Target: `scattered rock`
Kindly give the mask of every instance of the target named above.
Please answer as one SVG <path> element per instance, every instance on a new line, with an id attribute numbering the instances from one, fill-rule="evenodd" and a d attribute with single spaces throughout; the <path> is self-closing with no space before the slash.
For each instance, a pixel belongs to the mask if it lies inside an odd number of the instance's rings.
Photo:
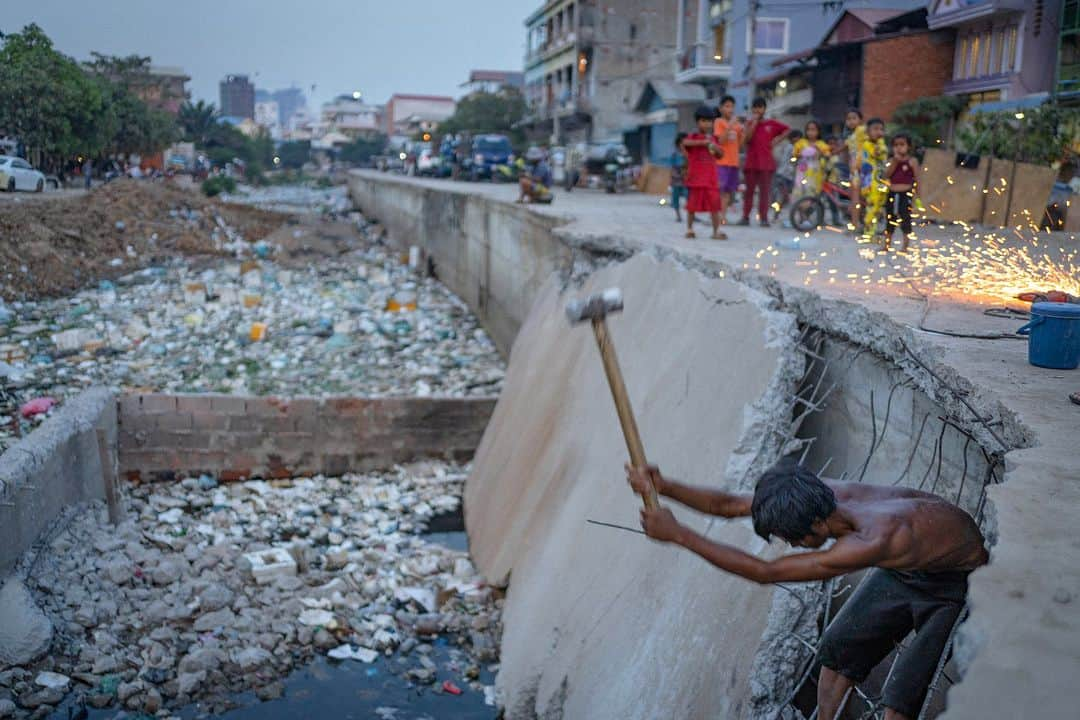
<path id="1" fill-rule="evenodd" d="M 228 608 L 224 608 L 219 610 L 201 615 L 195 621 L 193 628 L 196 632 L 205 632 L 220 628 L 229 628 L 235 623 L 236 617 L 232 610 Z"/>
<path id="2" fill-rule="evenodd" d="M 150 573 L 150 577 L 152 582 L 157 585 L 169 585 L 181 578 L 185 573 L 187 569 L 187 565 L 185 561 L 176 557 L 163 559 Z"/>
<path id="3" fill-rule="evenodd" d="M 270 652 L 260 647 L 249 647 L 234 653 L 233 660 L 242 670 L 247 671 L 266 665 L 272 662 L 273 656 Z"/>
<path id="4" fill-rule="evenodd" d="M 43 671 L 36 676 L 34 681 L 36 685 L 46 688 L 51 689 L 67 690 L 71 683 L 71 678 L 65 675 L 49 671 Z"/>
<path id="5" fill-rule="evenodd" d="M 0 588 L 0 665 L 26 665 L 44 654 L 48 649 L 52 641 L 53 629 L 52 623 L 37 606 L 32 596 L 20 580 L 14 577 L 9 577 Z"/>
<path id="6" fill-rule="evenodd" d="M 65 691 L 60 689 L 52 688 L 45 688 L 35 691 L 28 691 L 19 696 L 18 700 L 18 704 L 27 709 L 34 709 L 44 705 L 53 706 L 61 702 L 65 695 Z"/>
<path id="7" fill-rule="evenodd" d="M 284 684 L 279 681 L 262 686 L 256 689 L 256 695 L 259 700 L 264 701 L 274 700 L 280 697 L 284 694 Z"/>
<path id="8" fill-rule="evenodd" d="M 13 717 L 17 709 L 15 703 L 7 699 L 0 699 L 0 718 L 6 718 Z"/>

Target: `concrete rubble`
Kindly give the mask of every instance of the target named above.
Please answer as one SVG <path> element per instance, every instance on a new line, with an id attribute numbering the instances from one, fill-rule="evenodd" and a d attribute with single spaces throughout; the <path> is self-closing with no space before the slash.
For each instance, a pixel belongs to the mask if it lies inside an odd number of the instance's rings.
<path id="1" fill-rule="evenodd" d="M 0 710 L 18 717 L 40 716 L 73 692 L 77 702 L 97 707 L 117 706 L 148 714 L 199 700 L 215 714 L 229 707 L 228 694 L 255 688 L 264 699 L 281 693 L 281 678 L 319 653 L 342 662 L 370 663 L 384 655 L 395 673 L 409 678 L 419 689 L 437 683 L 478 693 L 492 693 L 477 680 L 481 669 L 496 661 L 501 629 L 501 596 L 475 570 L 466 554 L 426 541 L 421 533 L 434 515 L 458 512 L 466 467 L 427 460 L 380 473 L 217 485 L 210 477 L 132 487 L 126 500 L 126 520 L 118 527 L 109 526 L 99 505 L 76 516 L 33 561 L 27 584 L 57 633 L 47 657 L 31 663 L 29 653 L 0 664 Z M 251 555 L 276 554 L 290 557 L 292 570 L 261 583 L 252 573 Z M 450 644 L 452 660 L 439 664 L 430 659 L 433 644 Z"/>
<path id="2" fill-rule="evenodd" d="M 62 299 L 2 304 L 9 319 L 0 326 L 0 451 L 49 415 L 53 404 L 26 407 L 30 401 L 52 398 L 60 401 L 91 385 L 133 390 L 283 395 L 454 396 L 496 394 L 500 388 L 504 369 L 495 347 L 464 304 L 437 281 L 421 276 L 371 237 L 373 230 L 356 216 L 350 225 L 325 226 L 289 225 L 263 242 L 233 244 L 233 258 L 201 261 L 179 259 L 122 276 Z M 308 243 L 337 232 L 338 243 L 311 255 Z M 368 238 L 353 229 L 359 222 Z"/>

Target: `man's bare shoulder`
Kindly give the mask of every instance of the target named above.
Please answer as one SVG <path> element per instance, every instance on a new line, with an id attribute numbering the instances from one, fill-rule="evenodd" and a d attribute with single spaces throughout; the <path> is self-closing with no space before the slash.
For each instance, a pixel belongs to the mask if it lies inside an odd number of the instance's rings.
<path id="1" fill-rule="evenodd" d="M 939 496 L 906 487 L 902 487 L 855 482 L 826 480 L 826 484 L 834 491 L 838 501 L 884 500 L 897 499 L 935 499 L 940 500 Z"/>

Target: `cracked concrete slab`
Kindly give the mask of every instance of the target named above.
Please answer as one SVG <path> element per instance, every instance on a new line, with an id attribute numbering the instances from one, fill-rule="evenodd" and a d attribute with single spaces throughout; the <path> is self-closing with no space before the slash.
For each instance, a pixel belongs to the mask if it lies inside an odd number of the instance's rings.
<path id="1" fill-rule="evenodd" d="M 478 566 L 495 583 L 513 576 L 506 602 L 499 685 L 509 718 L 558 717 L 739 717 L 751 702 L 749 659 L 759 650 L 773 591 L 708 568 L 700 558 L 624 531 L 586 524 L 588 518 L 636 527 L 639 502 L 622 480 L 626 450 L 590 326 L 569 327 L 562 308 L 568 298 L 618 285 L 625 289 L 626 310 L 609 321 L 649 457 L 673 476 L 726 487 L 751 487 L 761 469 L 777 459 L 790 418 L 792 393 L 801 375 L 804 360 L 797 350 L 794 317 L 771 308 L 771 301 L 753 290 L 640 256 L 594 273 L 582 287 L 561 293 L 554 279 L 543 289 L 516 341 L 504 389 L 466 485 L 465 508 L 471 551 Z M 710 536 L 766 555 L 772 551 L 745 522 L 726 523 L 679 508 L 677 514 Z"/>

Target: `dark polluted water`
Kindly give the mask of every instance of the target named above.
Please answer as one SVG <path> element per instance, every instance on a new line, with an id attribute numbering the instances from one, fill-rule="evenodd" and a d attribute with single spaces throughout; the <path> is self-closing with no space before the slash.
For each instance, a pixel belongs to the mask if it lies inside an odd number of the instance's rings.
<path id="1" fill-rule="evenodd" d="M 284 679 L 285 691 L 279 699 L 260 702 L 252 691 L 229 696 L 235 707 L 215 716 L 198 702 L 172 711 L 171 716 L 189 720 L 220 718 L 227 720 L 284 720 L 305 719 L 376 720 L 497 720 L 497 708 L 486 705 L 483 692 L 472 689 L 461 673 L 470 663 L 465 655 L 448 644 L 444 638 L 437 638 L 428 656 L 438 667 L 435 683 L 421 686 L 407 679 L 405 672 L 420 665 L 417 650 L 405 655 L 381 656 L 371 664 L 348 660 L 339 662 L 319 656 Z M 67 720 L 78 717 L 94 720 L 151 720 L 148 716 L 114 707 L 102 710 L 86 708 L 87 714 L 77 714 L 69 699 L 50 715 L 50 720 Z M 464 532 L 450 529 L 426 534 L 427 540 L 464 551 L 468 543 Z M 494 685 L 494 675 L 483 665 L 479 681 L 485 685 Z M 442 690 L 444 681 L 449 681 L 463 692 L 459 696 Z"/>

